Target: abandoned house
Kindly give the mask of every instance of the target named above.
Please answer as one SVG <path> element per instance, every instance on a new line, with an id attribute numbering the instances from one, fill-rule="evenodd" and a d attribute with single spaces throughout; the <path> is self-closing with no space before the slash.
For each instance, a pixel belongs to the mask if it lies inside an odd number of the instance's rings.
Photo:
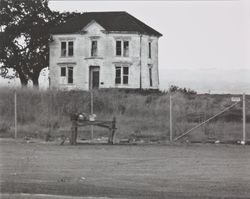
<path id="1" fill-rule="evenodd" d="M 88 12 L 76 17 L 61 25 L 51 30 L 50 51 L 50 57 L 49 61 L 50 71 L 50 84 L 51 88 L 66 89 L 78 89 L 85 90 L 103 88 L 158 89 L 159 85 L 158 56 L 158 38 L 163 35 L 126 12 Z"/>

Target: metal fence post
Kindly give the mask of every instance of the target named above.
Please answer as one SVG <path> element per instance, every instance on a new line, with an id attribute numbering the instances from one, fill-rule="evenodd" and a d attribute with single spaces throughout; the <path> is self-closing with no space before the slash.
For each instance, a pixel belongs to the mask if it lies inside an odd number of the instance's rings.
<path id="1" fill-rule="evenodd" d="M 245 101 L 245 93 L 243 93 L 243 97 L 242 101 L 243 105 L 242 107 L 243 121 L 243 137 L 242 144 L 245 144 L 246 142 L 246 112 L 245 108 L 246 110 Z"/>
<path id="2" fill-rule="evenodd" d="M 169 138 L 171 143 L 173 140 L 173 136 L 172 121 L 172 97 L 170 92 L 168 93 L 170 94 L 169 101 L 169 107 L 170 105 L 169 112 L 170 117 L 169 120 L 169 124 L 170 136 L 169 134 L 170 137 Z"/>
<path id="3" fill-rule="evenodd" d="M 93 89 L 91 89 L 90 94 L 91 94 L 90 98 L 91 96 L 91 115 L 93 115 Z M 91 125 L 91 140 L 93 140 L 94 136 L 94 127 L 95 126 Z"/>

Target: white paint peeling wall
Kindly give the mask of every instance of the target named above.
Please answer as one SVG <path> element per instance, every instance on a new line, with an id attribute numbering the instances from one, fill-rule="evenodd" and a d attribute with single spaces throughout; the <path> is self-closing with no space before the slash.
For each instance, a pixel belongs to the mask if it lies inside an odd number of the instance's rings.
<path id="1" fill-rule="evenodd" d="M 99 88 L 140 88 L 140 45 L 141 47 L 141 66 L 142 88 L 147 89 L 159 89 L 158 54 L 158 38 L 154 36 L 143 35 L 141 36 L 136 33 L 106 33 L 104 29 L 100 25 L 95 22 L 93 22 L 83 30 L 87 33 L 79 34 L 75 34 L 53 35 L 53 40 L 50 44 L 50 84 L 52 88 L 67 89 L 74 89 L 89 90 L 89 66 L 100 66 L 100 81 Z M 115 84 L 115 66 L 119 64 L 129 66 L 129 77 L 128 84 Z M 129 41 L 129 56 L 127 57 L 116 56 L 116 40 L 124 40 Z M 61 57 L 61 41 L 74 41 L 74 55 L 71 57 Z M 72 66 L 74 75 L 73 84 L 68 84 L 66 80 L 63 84 L 61 76 L 61 66 Z M 98 45 L 97 48 L 97 57 L 91 57 L 91 40 L 97 40 Z M 150 64 L 152 67 L 152 86 L 150 86 L 149 69 Z M 151 41 L 151 60 L 148 56 L 148 42 Z"/>

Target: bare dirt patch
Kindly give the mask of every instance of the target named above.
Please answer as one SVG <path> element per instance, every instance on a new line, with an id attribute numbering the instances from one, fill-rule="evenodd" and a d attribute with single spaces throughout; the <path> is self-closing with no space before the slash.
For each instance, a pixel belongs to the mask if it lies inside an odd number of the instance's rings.
<path id="1" fill-rule="evenodd" d="M 38 194 L 46 194 L 72 196 L 91 197 L 131 198 L 250 198 L 250 146 L 198 144 L 178 145 L 81 145 L 75 146 L 39 143 L 34 143 L 16 142 L 9 140 L 0 140 L 0 155 L 1 193 L 15 193 Z"/>

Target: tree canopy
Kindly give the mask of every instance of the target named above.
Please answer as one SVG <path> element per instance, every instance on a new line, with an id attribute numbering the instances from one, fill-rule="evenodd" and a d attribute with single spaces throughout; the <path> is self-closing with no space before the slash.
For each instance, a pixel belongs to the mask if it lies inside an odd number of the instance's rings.
<path id="1" fill-rule="evenodd" d="M 75 16 L 81 14 L 74 12 L 72 13 L 68 12 L 60 13 L 55 11 L 51 11 L 48 5 L 48 0 L 1 0 L 0 3 L 0 63 L 1 71 L 0 75 L 6 78 L 20 77 L 21 85 L 25 87 L 30 79 L 35 87 L 39 85 L 38 80 L 41 70 L 49 66 L 49 47 L 50 29 L 58 25 Z M 13 69 L 15 73 L 12 75 L 8 74 L 9 69 Z"/>

